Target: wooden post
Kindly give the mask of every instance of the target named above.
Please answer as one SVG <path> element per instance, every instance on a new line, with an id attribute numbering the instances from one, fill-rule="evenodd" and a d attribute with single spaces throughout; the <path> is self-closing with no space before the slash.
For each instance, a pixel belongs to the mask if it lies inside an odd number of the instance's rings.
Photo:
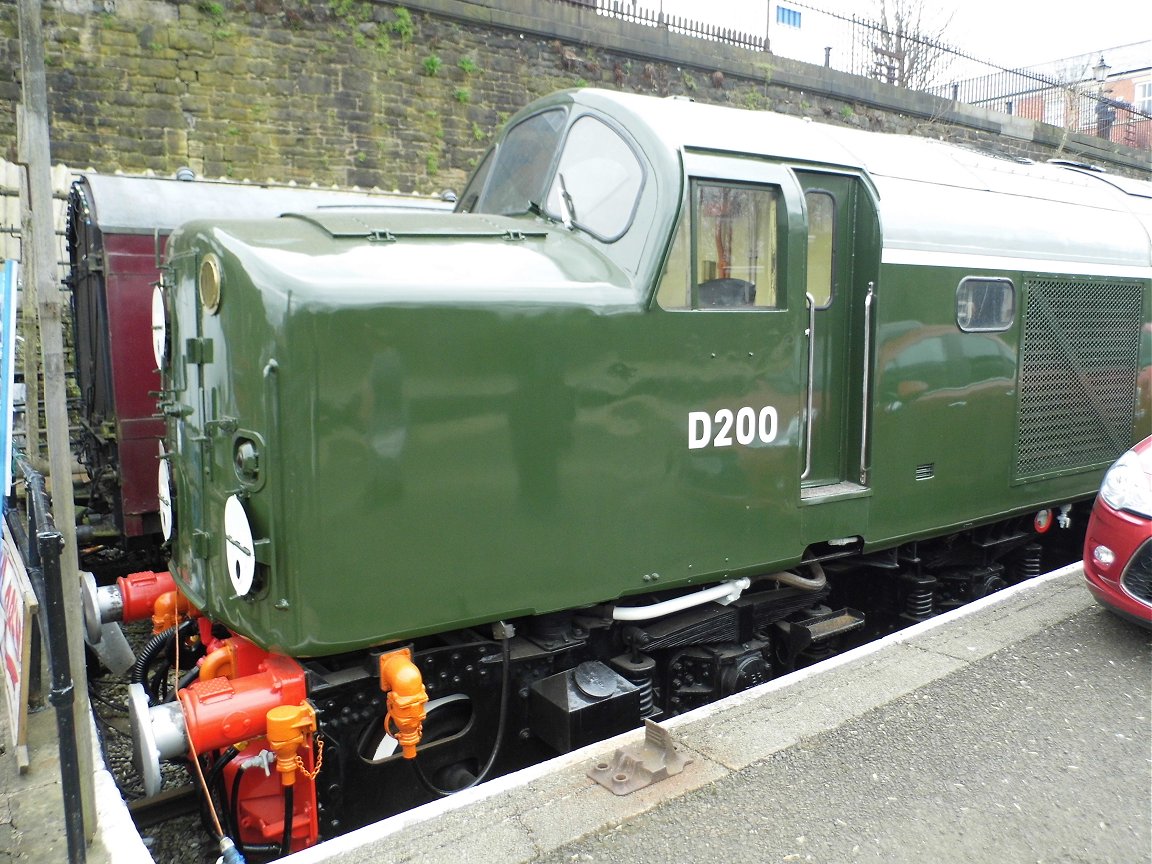
<path id="1" fill-rule="evenodd" d="M 25 418 L 24 423 L 26 452 L 32 465 L 42 472 L 47 470 L 43 463 L 40 442 L 40 421 L 39 417 L 40 397 L 39 373 L 40 365 L 40 348 L 36 283 L 34 278 L 23 278 L 22 282 L 21 331 L 23 338 L 23 374 L 25 386 Z M 28 170 L 20 170 L 21 237 L 26 239 L 32 236 L 32 215 L 29 205 Z M 25 153 L 20 145 L 18 153 Z M 24 125 L 18 121 L 18 129 Z"/>
<path id="2" fill-rule="evenodd" d="M 22 249 L 26 285 L 34 284 L 38 301 L 45 409 L 54 523 L 63 540 L 60 567 L 68 640 L 68 658 L 74 690 L 73 706 L 84 831 L 89 840 L 94 834 L 96 826 L 91 718 L 87 687 L 80 582 L 75 533 L 75 519 L 66 393 L 61 290 L 57 274 L 46 83 L 40 1 L 19 0 L 19 24 L 22 78 L 22 104 L 18 113 L 20 160 L 27 175 L 28 207 L 31 213 L 31 234 L 23 236 Z"/>

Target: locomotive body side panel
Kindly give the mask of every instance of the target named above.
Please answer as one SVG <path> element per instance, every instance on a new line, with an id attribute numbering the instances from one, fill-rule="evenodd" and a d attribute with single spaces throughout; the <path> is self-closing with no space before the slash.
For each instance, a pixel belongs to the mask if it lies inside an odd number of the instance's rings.
<path id="1" fill-rule="evenodd" d="M 253 223 L 189 226 L 180 235 L 174 350 L 185 369 L 187 414 L 173 419 L 185 484 L 176 569 L 193 601 L 263 646 L 305 656 L 329 654 L 511 616 L 550 612 L 788 567 L 826 544 L 879 548 L 1091 495 L 1102 467 L 1094 459 L 1040 483 L 1013 484 L 1027 272 L 1037 227 L 1019 223 L 1032 196 L 1056 194 L 1043 178 L 1010 176 L 1002 193 L 984 188 L 983 167 L 958 166 L 936 148 L 901 177 L 871 176 L 849 163 L 810 163 L 675 147 L 664 138 L 670 128 L 707 140 L 761 121 L 750 112 L 720 112 L 717 129 L 675 126 L 681 106 L 589 93 L 587 106 L 571 107 L 562 93 L 512 121 L 511 134 L 564 151 L 564 138 L 602 107 L 619 150 L 635 169 L 636 201 L 616 215 L 591 215 L 584 204 L 597 179 L 556 155 L 560 169 L 519 140 L 503 145 L 541 178 L 540 199 L 505 169 L 511 191 L 478 199 L 501 202 L 493 215 L 378 217 L 353 211 Z M 1077 181 L 1056 190 L 1080 204 L 1053 205 L 1065 233 L 1044 243 L 1069 246 L 1069 269 L 1141 273 L 1136 255 L 1075 233 L 1091 216 L 1125 239 L 1134 230 L 1097 187 Z M 253 531 L 255 580 L 240 591 L 225 568 L 222 512 L 233 495 L 243 506 Z M 1012 309 L 992 326 L 962 326 L 960 296 L 997 289 Z M 195 286 L 209 254 L 221 262 L 220 309 L 200 299 Z M 860 137 L 849 134 L 812 145 L 828 159 L 848 160 Z M 823 240 L 818 234 L 824 195 L 841 221 Z M 812 273 L 823 266 L 832 282 L 811 305 Z M 761 249 L 741 233 L 754 225 L 772 239 Z M 581 219 L 602 218 L 601 234 L 594 230 L 576 228 Z M 808 246 L 831 242 L 825 264 Z M 875 153 L 884 171 L 904 163 Z"/>
<path id="2" fill-rule="evenodd" d="M 878 338 L 874 463 L 878 514 L 870 540 L 882 545 L 937 533 L 944 527 L 957 529 L 1061 502 L 1092 496 L 1115 449 L 1122 450 L 1142 434 L 1137 409 L 1138 334 L 1149 311 L 1139 300 L 1151 290 L 1148 280 L 1063 275 L 1001 269 L 939 268 L 885 265 L 883 311 L 896 306 L 907 319 L 891 321 L 881 316 Z M 955 325 L 955 287 L 971 279 L 1010 281 L 1017 299 L 1012 325 L 998 331 L 966 333 Z M 1072 332 L 1027 301 L 1033 285 L 1059 284 L 1076 316 Z M 1036 348 L 1025 331 L 1040 327 L 1049 344 Z M 1021 464 L 1048 469 L 1021 471 Z"/>

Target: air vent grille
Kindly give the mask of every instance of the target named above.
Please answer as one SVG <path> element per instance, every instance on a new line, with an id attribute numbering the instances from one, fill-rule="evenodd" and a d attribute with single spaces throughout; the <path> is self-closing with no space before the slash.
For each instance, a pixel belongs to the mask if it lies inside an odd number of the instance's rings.
<path id="1" fill-rule="evenodd" d="M 1128 446 L 1135 413 L 1135 379 L 1143 301 L 1142 285 L 1137 282 L 1034 280 L 1025 283 L 1026 299 L 1019 385 L 1017 477 L 1023 479 L 1109 462 Z"/>

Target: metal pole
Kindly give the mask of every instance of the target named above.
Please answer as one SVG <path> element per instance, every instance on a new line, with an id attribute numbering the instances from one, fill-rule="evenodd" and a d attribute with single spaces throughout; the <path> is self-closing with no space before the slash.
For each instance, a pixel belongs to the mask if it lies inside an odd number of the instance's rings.
<path id="1" fill-rule="evenodd" d="M 38 303 L 36 280 L 24 272 L 20 277 L 22 298 L 21 309 L 21 334 L 24 340 L 23 369 L 25 389 L 24 398 L 25 414 L 24 418 L 25 450 L 38 470 L 43 470 L 40 436 L 40 406 L 39 362 L 40 352 L 39 325 L 37 318 Z M 32 244 L 26 239 L 32 237 L 32 214 L 30 209 L 27 171 L 20 171 L 21 228 L 21 258 L 27 259 L 26 249 Z"/>

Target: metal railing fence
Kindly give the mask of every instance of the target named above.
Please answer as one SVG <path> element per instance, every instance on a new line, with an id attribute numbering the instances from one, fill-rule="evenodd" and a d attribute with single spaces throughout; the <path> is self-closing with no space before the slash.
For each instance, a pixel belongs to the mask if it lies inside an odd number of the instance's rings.
<path id="1" fill-rule="evenodd" d="M 662 29 L 696 38 L 743 47 L 756 51 L 766 51 L 766 35 L 746 32 L 683 16 L 665 14 L 662 8 L 647 9 L 627 0 L 557 0 L 568 5 L 592 9 L 601 15 L 630 23 Z"/>
<path id="2" fill-rule="evenodd" d="M 49 701 L 56 713 L 64 820 L 69 864 L 83 864 L 86 860 L 86 843 L 81 802 L 82 794 L 77 729 L 73 709 L 75 694 L 73 671 L 70 660 L 64 593 L 66 583 L 62 575 L 60 558 L 64 543 L 63 536 L 55 527 L 43 476 L 35 470 L 26 457 L 18 453 L 13 460 L 25 483 L 26 513 L 13 508 L 6 515 L 38 600 L 37 642 L 42 639 L 47 648 L 51 679 Z M 40 644 L 34 652 L 38 668 Z M 40 688 L 38 670 L 34 687 Z"/>
<path id="3" fill-rule="evenodd" d="M 901 21 L 888 22 L 835 13 L 795 0 L 786 5 L 803 10 L 809 32 L 817 33 L 819 42 L 790 40 L 786 27 L 770 19 L 768 0 L 764 4 L 764 33 L 754 33 L 663 12 L 663 4 L 652 10 L 630 0 L 554 0 L 559 3 L 586 8 L 604 17 L 816 64 L 950 100 L 1054 125 L 1070 132 L 1093 136 L 1138 149 L 1152 149 L 1152 107 L 1132 104 L 1109 93 L 1109 84 L 1084 75 L 1085 70 L 1072 70 L 1066 75 L 1052 75 L 1035 68 L 1009 69 L 966 52 Z"/>

